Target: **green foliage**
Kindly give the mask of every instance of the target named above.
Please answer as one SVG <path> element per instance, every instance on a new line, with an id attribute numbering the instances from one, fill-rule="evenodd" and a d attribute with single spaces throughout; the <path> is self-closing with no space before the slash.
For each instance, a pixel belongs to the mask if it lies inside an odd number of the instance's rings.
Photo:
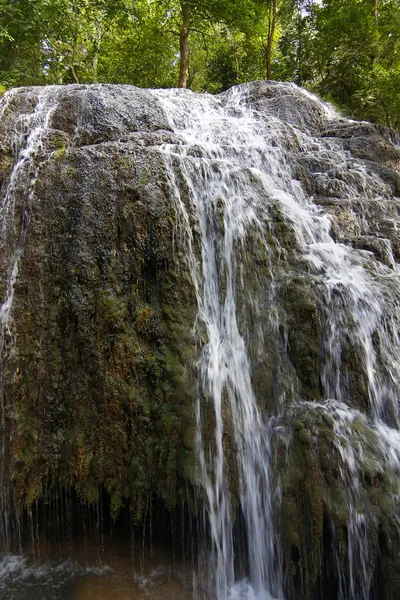
<path id="1" fill-rule="evenodd" d="M 179 69 L 179 50 L 183 3 L 190 7 L 188 86 L 197 91 L 219 92 L 244 81 L 264 78 L 266 73 L 266 50 L 274 3 L 270 0 L 192 0 L 186 3 L 176 0 L 40 0 L 34 2 L 27 0 L 0 0 L 0 89 L 21 85 L 104 81 L 114 83 L 124 83 L 147 87 L 171 87 L 176 85 Z M 397 0 L 324 0 L 276 0 L 277 16 L 272 43 L 272 76 L 276 79 L 293 81 L 314 91 L 343 108 L 349 114 L 400 128 L 400 13 Z"/>
<path id="2" fill-rule="evenodd" d="M 351 116 L 380 122 L 393 127 L 400 127 L 400 88 L 399 84 L 400 62 L 400 14 L 396 0 L 377 0 L 375 9 L 373 2 L 354 0 L 326 0 L 322 3 L 316 3 L 309 0 L 297 0 L 293 5 L 293 9 L 279 44 L 279 77 L 305 86 L 335 103 Z"/>

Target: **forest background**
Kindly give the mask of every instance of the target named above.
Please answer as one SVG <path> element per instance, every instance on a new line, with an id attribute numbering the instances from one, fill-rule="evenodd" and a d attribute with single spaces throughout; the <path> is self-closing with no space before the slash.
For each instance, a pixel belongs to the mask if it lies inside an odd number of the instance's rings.
<path id="1" fill-rule="evenodd" d="M 265 78 L 295 82 L 332 102 L 347 115 L 400 128 L 400 0 L 194 0 L 187 2 L 180 0 L 0 0 L 0 91 L 14 86 L 102 82 L 131 84 L 142 87 L 188 87 L 195 91 L 220 92 L 238 83 Z"/>

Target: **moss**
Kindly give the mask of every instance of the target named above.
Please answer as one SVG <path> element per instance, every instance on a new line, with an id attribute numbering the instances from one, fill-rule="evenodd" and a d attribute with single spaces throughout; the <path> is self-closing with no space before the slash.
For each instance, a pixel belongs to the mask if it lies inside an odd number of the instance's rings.
<path id="1" fill-rule="evenodd" d="M 312 279 L 305 277 L 298 277 L 289 281 L 285 289 L 284 304 L 287 315 L 288 338 L 289 346 L 288 350 L 291 361 L 302 386 L 303 395 L 308 399 L 313 400 L 320 398 L 321 392 L 319 375 L 322 369 L 321 360 L 321 345 L 319 327 L 320 322 L 314 285 Z"/>
<path id="2" fill-rule="evenodd" d="M 130 170 L 134 169 L 135 165 L 135 158 L 131 156 L 119 156 L 115 162 L 115 166 L 122 167 L 122 169 L 126 170 Z"/>
<path id="3" fill-rule="evenodd" d="M 299 439 L 302 444 L 310 444 L 312 440 L 312 436 L 310 430 L 309 432 L 306 428 L 302 428 L 297 431 L 298 440 Z"/>
<path id="4" fill-rule="evenodd" d="M 287 473 L 283 481 L 284 491 L 282 503 L 282 514 L 283 546 L 286 559 L 287 567 L 293 576 L 297 575 L 301 577 L 303 597 L 307 599 L 312 597 L 313 589 L 320 575 L 323 548 L 324 492 L 323 479 L 319 465 L 317 450 L 312 433 L 303 426 L 296 429 L 290 446 Z M 293 547 L 297 547 L 298 561 L 292 562 Z"/>
<path id="5" fill-rule="evenodd" d="M 13 161 L 12 157 L 6 154 L 0 154 L 0 185 L 6 180 L 11 172 Z"/>
<path id="6" fill-rule="evenodd" d="M 383 468 L 385 461 L 374 431 L 363 420 L 355 419 L 349 427 L 350 442 L 355 449 L 361 447 L 363 451 L 355 458 L 359 471 L 358 491 L 355 495 L 347 465 L 342 461 L 332 417 L 313 404 L 301 404 L 292 410 L 289 420 L 291 424 L 292 438 L 287 450 L 278 454 L 279 461 L 276 467 L 283 474 L 281 478 L 282 504 L 282 544 L 287 575 L 301 598 L 312 598 L 321 593 L 320 585 L 335 581 L 336 574 L 332 569 L 332 548 L 340 561 L 343 576 L 348 577 L 348 532 L 351 507 L 355 507 L 368 517 L 368 541 L 369 569 L 377 568 L 379 549 L 379 528 L 383 527 L 391 540 L 394 535 L 395 512 L 393 502 L 398 493 L 398 482 L 394 482 L 389 471 Z"/>
<path id="7" fill-rule="evenodd" d="M 99 294 L 98 304 L 99 310 L 99 318 L 114 326 L 122 325 L 124 319 L 125 319 L 127 311 L 127 306 L 123 299 L 116 297 L 110 290 L 101 290 Z"/>
<path id="8" fill-rule="evenodd" d="M 81 191 L 84 184 L 78 179 L 80 171 L 77 151 L 65 152 L 61 147 L 52 157 L 65 159 L 65 168 L 74 167 L 74 178 L 65 180 L 53 160 L 45 165 L 52 176 L 40 178 L 37 185 L 44 206 L 55 198 L 54 187 L 62 187 L 63 203 L 57 201 L 48 217 L 33 224 L 43 231 L 32 230 L 32 241 L 40 235 L 42 255 L 38 258 L 33 246 L 27 249 L 21 278 L 29 282 L 29 305 L 18 315 L 19 369 L 14 388 L 17 427 L 13 445 L 13 482 L 15 497 L 21 506 L 38 499 L 46 487 L 58 484 L 76 489 L 82 503 L 93 503 L 104 488 L 110 496 L 113 516 L 117 515 L 123 503 L 131 506 L 138 518 L 152 495 L 156 494 L 171 508 L 186 498 L 194 479 L 194 375 L 190 366 L 194 363 L 195 346 L 192 333 L 196 312 L 196 302 L 184 255 L 172 252 L 175 225 L 166 214 L 152 214 L 145 201 L 133 203 L 122 194 L 111 202 L 107 195 L 111 180 L 103 177 L 96 161 L 93 173 L 101 179 L 88 203 Z M 154 174 L 147 168 L 141 185 L 149 184 Z M 86 153 L 83 157 L 87 178 L 90 178 Z M 110 206 L 116 211 L 110 217 Z"/>
<path id="9" fill-rule="evenodd" d="M 137 185 L 139 189 L 144 186 L 149 182 L 152 174 L 152 168 L 151 166 L 147 168 L 144 173 L 141 174 L 138 180 Z"/>
<path id="10" fill-rule="evenodd" d="M 52 157 L 54 160 L 59 161 L 64 160 L 66 156 L 66 147 L 64 146 L 60 146 L 58 149 L 53 152 Z"/>

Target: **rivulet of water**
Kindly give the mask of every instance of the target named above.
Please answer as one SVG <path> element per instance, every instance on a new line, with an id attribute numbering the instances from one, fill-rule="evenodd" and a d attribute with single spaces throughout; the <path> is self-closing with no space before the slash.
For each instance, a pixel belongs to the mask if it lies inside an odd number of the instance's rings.
<path id="1" fill-rule="evenodd" d="M 57 95 L 54 88 L 40 88 L 34 110 L 20 114 L 16 129 L 10 133 L 10 143 L 12 147 L 14 164 L 0 208 L 0 227 L 1 243 L 5 256 L 8 261 L 5 297 L 1 300 L 0 313 L 0 362 L 2 366 L 0 373 L 0 411 L 1 415 L 0 432 L 0 481 L 6 481 L 5 470 L 10 466 L 6 464 L 9 458 L 5 456 L 5 440 L 12 437 L 12 432 L 7 428 L 12 428 L 12 406 L 8 406 L 3 381 L 3 372 L 14 359 L 14 334 L 12 313 L 14 298 L 14 290 L 20 262 L 23 252 L 31 218 L 35 187 L 40 161 L 37 161 L 37 156 L 42 147 L 42 140 L 48 129 L 51 115 L 57 104 Z M 9 539 L 9 519 L 17 516 L 10 513 L 10 502 L 9 491 L 6 486 L 0 486 L 0 536 L 7 540 Z M 6 94 L 2 111 L 4 113 L 18 92 L 11 91 Z M 15 209 L 18 195 L 24 198 L 17 214 Z M 18 518 L 15 524 L 18 530 Z M 6 414 L 9 418 L 7 425 Z"/>
<path id="2" fill-rule="evenodd" d="M 260 412 L 253 389 L 245 341 L 239 330 L 236 305 L 237 265 L 234 246 L 241 243 L 248 228 L 263 230 L 262 199 L 248 183 L 250 171 L 261 176 L 265 153 L 262 125 L 241 104 L 241 97 L 233 94 L 225 108 L 219 99 L 159 91 L 158 96 L 169 117 L 175 132 L 180 134 L 183 145 L 163 146 L 174 198 L 183 223 L 190 223 L 189 211 L 195 211 L 201 242 L 201 263 L 195 254 L 191 230 L 187 232 L 190 265 L 197 294 L 199 318 L 206 328 L 208 340 L 203 349 L 199 361 L 199 379 L 197 409 L 197 443 L 200 469 L 199 482 L 205 491 L 211 538 L 209 592 L 221 600 L 239 598 L 283 598 L 280 562 L 273 523 L 270 467 L 270 433 L 267 421 Z M 240 507 L 243 515 L 248 543 L 248 581 L 238 582 L 235 573 L 233 534 L 234 517 L 227 477 L 227 459 L 224 443 L 227 414 L 232 425 L 239 481 Z M 215 428 L 212 449 L 206 446 L 203 439 L 203 402 L 213 402 Z M 189 208 L 185 203 L 176 180 L 174 164 L 183 177 L 189 196 Z M 279 173 L 279 150 L 270 155 L 270 166 Z"/>

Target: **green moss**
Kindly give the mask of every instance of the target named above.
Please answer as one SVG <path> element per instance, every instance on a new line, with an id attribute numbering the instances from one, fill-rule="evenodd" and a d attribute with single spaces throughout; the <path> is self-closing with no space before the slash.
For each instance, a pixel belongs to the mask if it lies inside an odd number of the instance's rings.
<path id="1" fill-rule="evenodd" d="M 171 252 L 174 225 L 167 217 L 160 219 L 148 214 L 133 217 L 127 200 L 120 209 L 118 225 L 113 232 L 109 220 L 109 204 L 105 205 L 107 227 L 103 233 L 93 236 L 90 228 L 83 229 L 82 222 L 93 213 L 79 213 L 82 203 L 81 198 L 72 211 L 68 227 L 76 227 L 64 232 L 66 204 L 58 205 L 46 239 L 51 275 L 48 280 L 30 278 L 30 293 L 42 310 L 25 310 L 19 320 L 20 367 L 16 383 L 16 418 L 18 422 L 13 449 L 13 477 L 15 497 L 22 506 L 39 498 L 46 486 L 61 483 L 66 487 L 74 487 L 82 503 L 95 503 L 103 488 L 110 495 L 112 516 L 116 518 L 121 507 L 126 503 L 139 519 L 151 496 L 158 495 L 171 510 L 177 502 L 185 501 L 194 479 L 194 400 L 195 392 L 194 375 L 190 367 L 194 362 L 195 349 L 192 331 L 197 308 L 185 256 Z M 88 246 L 93 257 L 100 248 L 99 265 L 76 260 L 74 242 L 79 239 L 80 248 Z M 40 267 L 44 273 L 47 266 L 43 260 Z M 139 203 L 134 208 L 140 211 L 143 205 Z"/>
<path id="2" fill-rule="evenodd" d="M 12 157 L 7 154 L 0 154 L 0 184 L 7 179 L 7 178 L 11 172 L 13 161 Z"/>
<path id="3" fill-rule="evenodd" d="M 124 156 L 119 156 L 117 161 L 116 162 L 116 166 L 118 165 L 119 166 L 123 168 L 123 169 L 130 170 L 134 169 L 135 165 L 135 158 L 131 156 L 126 156 L 122 155 Z"/>
<path id="4" fill-rule="evenodd" d="M 127 306 L 124 300 L 115 296 L 110 290 L 102 290 L 99 294 L 98 305 L 100 314 L 100 318 L 105 320 L 107 322 L 116 325 L 120 324 L 121 328 L 127 313 Z"/>
<path id="5" fill-rule="evenodd" d="M 283 480 L 282 523 L 283 536 L 282 541 L 285 554 L 292 576 L 298 573 L 301 577 L 303 584 L 303 597 L 307 599 L 312 597 L 313 589 L 320 575 L 323 549 L 324 490 L 323 479 L 319 465 L 318 456 L 311 429 L 307 429 L 299 423 L 292 440 L 289 450 L 289 460 L 286 474 Z M 294 545 L 297 549 L 300 559 L 298 563 L 293 563 L 291 558 Z"/>
<path id="6" fill-rule="evenodd" d="M 153 171 L 151 166 L 150 166 L 141 174 L 138 180 L 137 185 L 139 189 L 143 187 L 150 181 L 151 177 Z"/>
<path id="7" fill-rule="evenodd" d="M 66 147 L 64 146 L 62 146 L 53 152 L 52 157 L 54 160 L 59 161 L 64 160 L 66 156 Z"/>

